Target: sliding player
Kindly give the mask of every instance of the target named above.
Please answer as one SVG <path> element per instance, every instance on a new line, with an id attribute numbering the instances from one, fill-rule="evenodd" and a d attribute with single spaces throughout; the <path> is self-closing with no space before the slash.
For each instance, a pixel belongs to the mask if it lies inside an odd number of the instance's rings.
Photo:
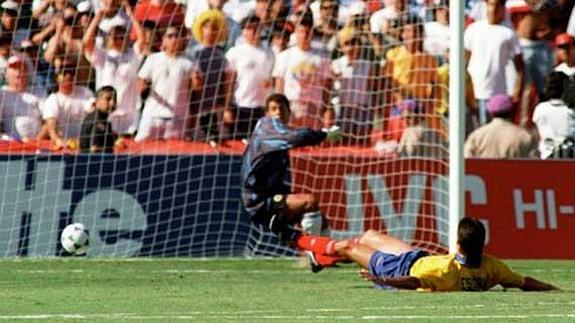
<path id="1" fill-rule="evenodd" d="M 320 270 L 326 259 L 338 257 L 358 263 L 363 269 L 361 273 L 364 278 L 372 281 L 379 287 L 436 291 L 484 291 L 498 285 L 508 288 L 519 288 L 525 291 L 545 291 L 559 289 L 554 286 L 529 277 L 525 277 L 511 270 L 506 264 L 494 257 L 483 253 L 486 232 L 484 226 L 478 219 L 464 218 L 460 222 L 458 228 L 458 252 L 454 254 L 432 256 L 393 237 L 372 230 L 368 231 L 358 239 L 351 240 L 333 241 L 327 244 L 323 255 L 319 254 L 311 254 L 312 266 L 312 271 L 316 272 Z M 327 265 L 334 264 L 330 261 Z"/>
<path id="2" fill-rule="evenodd" d="M 268 226 L 282 243 L 291 245 L 300 249 L 310 250 L 310 243 L 318 247 L 323 243 L 327 243 L 330 239 L 326 237 L 319 237 L 313 240 L 304 234 L 327 235 L 328 225 L 319 211 L 318 202 L 312 194 L 295 194 L 291 192 L 291 179 L 289 155 L 290 148 L 321 144 L 324 140 L 331 142 L 341 139 L 340 128 L 334 127 L 317 131 L 307 128 L 300 128 L 296 129 L 287 127 L 290 114 L 290 107 L 289 102 L 283 94 L 272 94 L 267 99 L 265 105 L 265 116 L 259 120 L 251 136 L 242 160 L 242 201 L 245 208 L 250 215 L 252 222 Z M 301 231 L 295 227 L 301 225 Z"/>

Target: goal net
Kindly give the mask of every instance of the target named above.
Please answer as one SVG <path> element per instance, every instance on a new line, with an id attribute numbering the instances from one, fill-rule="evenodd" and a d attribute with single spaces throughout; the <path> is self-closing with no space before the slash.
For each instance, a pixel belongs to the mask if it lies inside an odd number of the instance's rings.
<path id="1" fill-rule="evenodd" d="M 89 256 L 102 257 L 165 256 L 295 256 L 296 251 L 280 244 L 267 228 L 252 224 L 241 203 L 241 167 L 243 150 L 270 93 L 284 93 L 291 103 L 290 126 L 320 128 L 338 125 L 344 133 L 341 142 L 291 150 L 291 191 L 315 195 L 330 225 L 332 237 L 339 239 L 357 236 L 373 228 L 435 253 L 448 249 L 448 151 L 447 147 L 448 3 L 439 0 L 425 6 L 416 1 L 181 0 L 119 1 L 3 1 L 2 22 L 0 41 L 0 114 L 2 122 L 0 148 L 0 256 L 52 257 L 66 255 L 59 242 L 60 233 L 69 223 L 82 222 L 90 232 Z"/>

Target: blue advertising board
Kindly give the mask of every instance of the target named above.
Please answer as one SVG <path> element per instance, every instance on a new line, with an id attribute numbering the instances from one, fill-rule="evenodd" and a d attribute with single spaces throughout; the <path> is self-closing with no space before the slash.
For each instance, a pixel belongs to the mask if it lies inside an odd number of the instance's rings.
<path id="1" fill-rule="evenodd" d="M 268 251 L 274 253 L 278 251 L 277 241 L 268 233 L 252 226 L 246 213 L 242 211 L 239 184 L 241 155 L 188 155 L 184 156 L 140 155 L 31 155 L 15 156 L 5 155 L 0 158 L 0 256 L 52 256 L 64 254 L 58 242 L 60 231 L 68 224 L 74 222 L 84 223 L 91 232 L 89 256 L 169 256 L 240 256 Z M 291 252 L 280 248 L 280 252 Z"/>

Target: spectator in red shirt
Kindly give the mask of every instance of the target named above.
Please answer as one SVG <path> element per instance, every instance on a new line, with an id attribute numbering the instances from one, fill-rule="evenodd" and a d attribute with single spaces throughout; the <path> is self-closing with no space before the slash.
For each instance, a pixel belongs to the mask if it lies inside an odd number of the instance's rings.
<path id="1" fill-rule="evenodd" d="M 134 10 L 134 14 L 137 20 L 142 23 L 145 21 L 153 21 L 159 29 L 164 28 L 168 26 L 183 25 L 184 21 L 185 13 L 184 9 L 181 5 L 177 4 L 172 0 L 142 0 L 137 3 Z M 130 36 L 131 40 L 136 40 L 136 34 L 134 29 L 132 28 Z"/>

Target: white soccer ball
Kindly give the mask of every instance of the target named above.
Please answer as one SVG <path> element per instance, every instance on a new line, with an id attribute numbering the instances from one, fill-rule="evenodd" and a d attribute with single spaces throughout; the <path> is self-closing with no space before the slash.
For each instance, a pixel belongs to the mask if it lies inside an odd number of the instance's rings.
<path id="1" fill-rule="evenodd" d="M 81 255 L 85 254 L 89 247 L 89 233 L 83 224 L 79 223 L 74 223 L 67 226 L 63 231 L 61 235 L 60 240 L 63 248 L 68 252 L 73 255 Z"/>

